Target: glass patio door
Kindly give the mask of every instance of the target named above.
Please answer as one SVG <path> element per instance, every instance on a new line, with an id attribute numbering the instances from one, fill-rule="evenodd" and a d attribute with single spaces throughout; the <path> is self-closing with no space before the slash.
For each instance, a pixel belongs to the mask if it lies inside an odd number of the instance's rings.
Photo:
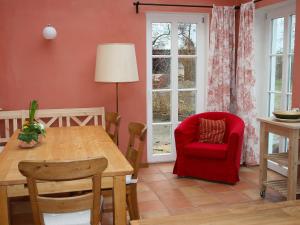
<path id="1" fill-rule="evenodd" d="M 295 5 L 276 10 L 268 14 L 267 25 L 269 26 L 268 33 L 268 50 L 269 54 L 268 57 L 269 75 L 268 102 L 268 116 L 272 116 L 272 112 L 279 111 L 291 110 L 292 104 L 292 87 L 293 75 L 294 53 L 295 31 L 296 22 Z M 269 134 L 268 153 L 282 153 L 288 151 L 288 139 L 274 134 Z M 268 161 L 268 167 L 271 169 L 284 175 L 287 175 L 287 167 L 282 167 L 272 161 Z"/>
<path id="2" fill-rule="evenodd" d="M 147 112 L 148 134 L 148 162 L 170 161 L 174 160 L 176 156 L 174 137 L 174 130 L 180 122 L 190 115 L 202 111 L 204 107 L 205 81 L 206 49 L 206 39 L 205 14 L 171 14 L 149 13 L 147 16 Z"/>

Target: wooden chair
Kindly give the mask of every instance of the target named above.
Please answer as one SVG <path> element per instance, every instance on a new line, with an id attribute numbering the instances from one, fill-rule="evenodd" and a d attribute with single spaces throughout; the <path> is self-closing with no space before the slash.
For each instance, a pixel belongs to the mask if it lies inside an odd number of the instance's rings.
<path id="1" fill-rule="evenodd" d="M 43 124 L 46 128 L 51 127 L 56 127 L 85 126 L 91 124 L 96 126 L 100 125 L 99 120 L 101 120 L 101 124 L 105 129 L 105 111 L 104 107 L 96 107 L 92 108 L 78 108 L 56 109 L 38 109 L 36 117 L 37 121 Z M 23 123 L 28 117 L 28 110 L 17 110 L 15 111 L 0 111 L 0 152 L 2 151 L 5 145 L 11 136 L 16 130 L 21 128 Z"/>
<path id="2" fill-rule="evenodd" d="M 129 141 L 126 154 L 126 158 L 134 169 L 133 175 L 126 175 L 126 199 L 129 213 L 130 217 L 130 220 L 140 219 L 137 197 L 137 185 L 138 173 L 141 161 L 142 153 L 143 153 L 147 129 L 146 125 L 141 123 L 131 122 L 128 127 L 129 131 Z"/>
<path id="3" fill-rule="evenodd" d="M 137 189 L 138 173 L 142 155 L 144 147 L 147 129 L 145 124 L 133 122 L 131 122 L 128 127 L 129 133 L 129 140 L 126 154 L 126 158 L 132 166 L 134 170 L 133 175 L 126 175 L 126 200 L 129 213 L 130 217 L 130 220 L 140 219 L 137 198 Z M 112 195 L 112 189 L 104 191 L 108 195 Z M 113 209 L 107 209 L 105 211 L 109 212 Z"/>
<path id="4" fill-rule="evenodd" d="M 8 141 L 11 136 L 16 130 L 21 128 L 23 123 L 24 123 L 25 119 L 23 116 L 23 111 L 21 110 L 17 110 L 19 111 L 0 111 L 0 152 L 3 150 L 5 145 Z"/>
<path id="5" fill-rule="evenodd" d="M 55 109 L 39 109 L 36 116 L 37 120 L 41 123 L 46 127 L 51 127 L 56 126 L 63 127 L 68 126 L 66 127 L 75 126 L 85 126 L 89 124 L 97 126 L 99 125 L 99 119 L 101 119 L 101 124 L 105 129 L 105 111 L 104 107 L 97 107 L 93 108 L 77 108 Z M 25 116 L 28 116 L 28 111 L 25 111 Z M 58 124 L 55 123 L 58 121 Z"/>
<path id="6" fill-rule="evenodd" d="M 101 176 L 108 163 L 106 158 L 96 158 L 77 161 L 21 161 L 18 166 L 20 171 L 27 179 L 28 187 L 35 225 L 99 225 L 100 221 L 101 195 Z M 83 193 L 80 195 L 69 197 L 57 197 L 43 196 L 39 195 L 36 180 L 43 181 L 54 181 L 58 182 L 65 181 L 73 181 L 86 178 L 91 178 L 93 183 L 91 192 Z"/>
<path id="7" fill-rule="evenodd" d="M 114 142 L 114 143 L 118 144 L 118 137 L 120 122 L 121 118 L 119 114 L 115 112 L 107 112 L 106 114 L 105 112 L 105 117 L 106 131 L 111 138 Z"/>

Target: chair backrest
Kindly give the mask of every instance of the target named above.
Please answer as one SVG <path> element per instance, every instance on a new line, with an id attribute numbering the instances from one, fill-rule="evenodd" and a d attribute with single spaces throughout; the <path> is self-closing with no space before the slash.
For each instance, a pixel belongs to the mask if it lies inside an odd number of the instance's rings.
<path id="1" fill-rule="evenodd" d="M 240 125 L 244 128 L 244 124 L 243 120 L 236 115 L 226 112 L 206 112 L 197 114 L 188 117 L 183 121 L 182 122 L 179 126 L 183 126 L 184 125 L 190 134 L 193 141 L 198 141 L 199 137 L 199 119 L 202 118 L 206 119 L 215 120 L 225 119 L 226 125 L 226 127 L 224 137 L 224 143 L 228 142 L 229 135 L 233 127 Z"/>
<path id="2" fill-rule="evenodd" d="M 106 127 L 106 131 L 111 138 L 114 142 L 114 143 L 118 144 L 118 137 L 119 129 L 121 118 L 119 114 L 115 112 L 109 112 L 105 113 L 105 118 L 106 124 L 105 122 Z"/>
<path id="3" fill-rule="evenodd" d="M 18 166 L 20 171 L 27 179 L 29 192 L 35 225 L 44 225 L 43 213 L 63 213 L 81 211 L 89 209 L 91 212 L 91 225 L 98 225 L 100 221 L 100 209 L 101 187 L 101 176 L 108 163 L 106 158 L 93 158 L 95 159 L 90 159 L 78 161 L 21 161 Z M 36 180 L 45 181 L 69 181 L 83 179 L 85 178 L 92 178 L 93 183 L 91 192 L 86 193 L 72 197 L 48 197 L 39 195 Z"/>
<path id="4" fill-rule="evenodd" d="M 146 125 L 141 123 L 132 122 L 128 125 L 129 135 L 129 141 L 126 154 L 126 158 L 129 162 L 133 168 L 134 170 L 132 177 L 133 179 L 137 179 L 140 163 L 145 143 L 145 141 L 147 129 Z"/>
<path id="5" fill-rule="evenodd" d="M 98 126 L 99 124 L 99 118 L 97 117 L 101 116 L 102 126 L 105 127 L 105 112 L 104 107 L 98 107 L 96 108 L 81 108 L 59 109 L 42 109 L 37 111 L 37 116 L 36 114 L 37 121 L 41 122 L 43 124 L 47 127 L 55 126 L 54 122 L 58 120 L 58 126 L 61 127 L 68 126 L 66 127 L 73 126 L 84 126 L 88 125 L 89 122 L 93 121 L 93 125 Z M 26 119 L 28 116 L 28 111 L 26 111 L 25 116 L 26 114 Z"/>
<path id="6" fill-rule="evenodd" d="M 39 122 L 43 124 L 46 128 L 58 126 L 58 127 L 71 126 L 84 126 L 92 123 L 95 126 L 99 125 L 99 117 L 101 117 L 101 125 L 105 128 L 105 112 L 104 107 L 97 107 L 93 108 L 80 108 L 58 109 L 40 109 L 37 111 L 36 118 Z M 0 130 L 0 146 L 5 144 L 13 133 L 16 130 L 21 128 L 23 123 L 28 117 L 28 110 L 19 110 L 15 111 L 0 111 L 0 128 L 4 126 L 4 130 Z M 4 135 L 4 137 L 1 136 Z"/>
<path id="7" fill-rule="evenodd" d="M 23 123 L 24 123 L 25 119 L 23 110 L 19 110 L 17 111 L 0 111 L 0 146 L 4 146 L 11 136 L 16 130 L 21 128 Z"/>

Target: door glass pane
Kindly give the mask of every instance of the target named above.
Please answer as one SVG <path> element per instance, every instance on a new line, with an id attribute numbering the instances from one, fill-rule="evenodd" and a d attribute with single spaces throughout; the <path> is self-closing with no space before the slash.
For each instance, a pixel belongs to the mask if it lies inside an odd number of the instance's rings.
<path id="1" fill-rule="evenodd" d="M 195 55 L 196 53 L 196 24 L 186 23 L 179 23 L 178 26 L 178 54 L 181 55 Z"/>
<path id="2" fill-rule="evenodd" d="M 171 153 L 171 125 L 153 125 L 153 154 L 158 154 Z"/>
<path id="3" fill-rule="evenodd" d="M 290 95 L 287 95 L 287 110 L 291 110 L 292 106 L 292 95 L 288 94 Z"/>
<path id="4" fill-rule="evenodd" d="M 178 86 L 180 89 L 183 88 L 194 88 L 196 84 L 196 58 L 179 58 L 178 63 Z"/>
<path id="5" fill-rule="evenodd" d="M 282 89 L 282 64 L 283 66 L 282 56 L 272 56 L 271 59 L 271 74 L 270 87 L 270 91 L 281 91 Z"/>
<path id="6" fill-rule="evenodd" d="M 187 117 L 193 114 L 195 114 L 196 110 L 195 108 L 196 98 L 196 91 L 179 91 L 178 96 L 178 120 L 181 121 L 185 119 Z"/>
<path id="7" fill-rule="evenodd" d="M 293 76 L 294 60 L 294 55 L 290 55 L 289 58 L 289 67 L 288 82 L 288 92 L 292 92 L 292 86 Z"/>
<path id="8" fill-rule="evenodd" d="M 280 139 L 281 141 L 282 137 L 274 134 L 269 134 L 269 149 L 268 151 L 270 154 L 275 153 L 279 153 L 280 143 Z"/>
<path id="9" fill-rule="evenodd" d="M 273 19 L 272 22 L 272 46 L 271 53 L 274 54 L 279 54 L 283 53 L 283 49 L 284 33 L 284 19 L 283 17 L 281 18 Z"/>
<path id="10" fill-rule="evenodd" d="M 152 79 L 153 89 L 157 89 L 168 88 L 170 87 L 170 67 L 171 59 L 169 58 L 153 58 L 152 61 Z"/>
<path id="11" fill-rule="evenodd" d="M 270 116 L 274 116 L 272 114 L 272 112 L 281 110 L 281 93 L 272 93 L 270 94 L 269 105 L 269 111 Z"/>
<path id="12" fill-rule="evenodd" d="M 283 152 L 288 152 L 289 144 L 289 139 L 288 138 L 284 138 L 285 140 L 285 144 Z"/>
<path id="13" fill-rule="evenodd" d="M 152 23 L 152 54 L 155 55 L 170 55 L 171 43 L 171 23 Z"/>
<path id="14" fill-rule="evenodd" d="M 291 21 L 290 28 L 290 53 L 294 53 L 294 49 L 295 35 L 295 29 L 296 17 L 297 16 L 294 15 L 290 16 L 290 23 Z"/>
<path id="15" fill-rule="evenodd" d="M 152 97 L 153 105 L 153 122 L 164 122 L 168 121 L 168 123 L 171 119 L 170 114 L 170 92 L 153 92 L 153 99 Z"/>

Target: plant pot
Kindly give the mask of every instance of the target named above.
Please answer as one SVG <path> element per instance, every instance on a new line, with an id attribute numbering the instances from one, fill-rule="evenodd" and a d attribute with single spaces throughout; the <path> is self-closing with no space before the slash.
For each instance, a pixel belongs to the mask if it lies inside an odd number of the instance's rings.
<path id="1" fill-rule="evenodd" d="M 23 141 L 19 141 L 19 147 L 22 148 L 32 148 L 34 147 L 42 141 L 43 136 L 41 135 L 39 135 L 38 140 L 38 142 L 37 142 L 33 140 L 32 141 L 28 143 Z"/>
<path id="2" fill-rule="evenodd" d="M 29 143 L 22 141 L 19 142 L 19 147 L 22 148 L 32 148 L 38 144 L 38 142 L 34 141 L 29 142 Z"/>

